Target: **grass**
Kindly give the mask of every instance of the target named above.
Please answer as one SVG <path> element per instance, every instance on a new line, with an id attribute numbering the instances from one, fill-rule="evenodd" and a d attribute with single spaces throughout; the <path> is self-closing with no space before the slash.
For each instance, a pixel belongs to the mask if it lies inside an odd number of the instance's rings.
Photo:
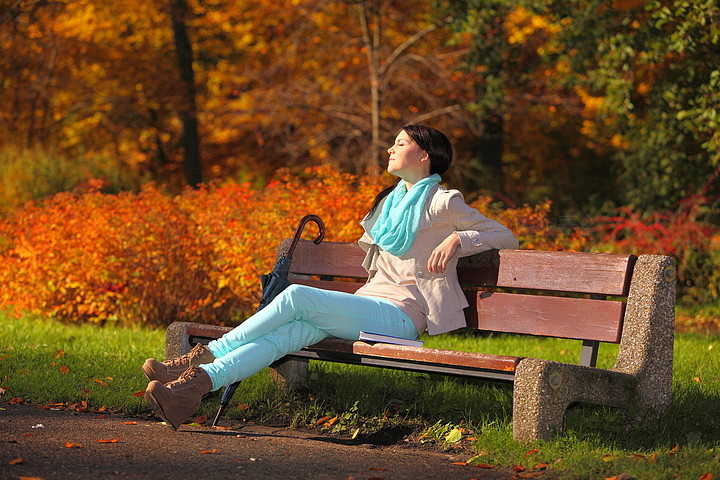
<path id="1" fill-rule="evenodd" d="M 512 393 L 510 385 L 329 363 L 310 363 L 310 393 L 289 394 L 277 389 L 266 370 L 241 383 L 227 414 L 230 418 L 262 422 L 280 422 L 297 426 L 314 426 L 334 435 L 368 435 L 381 429 L 402 426 L 407 432 L 415 431 L 415 440 L 436 442 L 449 448 L 470 444 L 475 462 L 524 467 L 527 475 L 569 479 L 606 479 L 625 473 L 636 479 L 716 479 L 720 474 L 720 334 L 676 334 L 673 404 L 657 422 L 631 422 L 618 410 L 588 406 L 568 411 L 565 434 L 554 440 L 525 446 L 512 441 Z M 147 382 L 138 367 L 146 357 L 163 358 L 165 331 L 66 325 L 30 318 L 15 319 L 0 317 L 0 401 L 19 398 L 34 404 L 87 402 L 89 409 L 107 409 L 136 414 L 148 412 L 142 398 L 134 395 L 144 390 Z M 579 343 L 565 340 L 498 336 L 482 337 L 461 334 L 427 338 L 427 346 L 539 357 L 576 363 L 579 356 Z M 610 367 L 618 348 L 605 345 L 601 348 L 598 366 Z M 200 414 L 213 415 L 218 406 L 220 391 L 205 400 Z M 323 416 L 330 420 L 316 424 Z"/>

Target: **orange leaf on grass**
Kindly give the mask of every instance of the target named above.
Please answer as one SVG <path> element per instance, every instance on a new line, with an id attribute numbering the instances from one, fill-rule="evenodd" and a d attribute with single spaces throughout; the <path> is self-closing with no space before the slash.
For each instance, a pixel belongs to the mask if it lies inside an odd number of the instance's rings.
<path id="1" fill-rule="evenodd" d="M 134 395 L 136 397 L 144 397 L 146 392 L 144 391 L 146 390 L 140 390 L 142 391 L 135 392 Z"/>
<path id="2" fill-rule="evenodd" d="M 249 408 L 249 404 L 245 403 L 242 403 L 237 406 L 238 410 L 247 410 Z"/>
<path id="3" fill-rule="evenodd" d="M 538 463 L 540 464 L 536 464 L 533 468 L 538 470 L 545 469 L 549 467 L 549 464 L 545 463 Z"/>
<path id="4" fill-rule="evenodd" d="M 336 423 L 339 417 L 337 416 L 335 416 L 323 424 L 325 426 L 331 426 L 335 423 Z"/>
<path id="5" fill-rule="evenodd" d="M 525 467 L 517 465 L 512 468 L 513 471 L 517 472 L 521 472 L 525 470 Z"/>
<path id="6" fill-rule="evenodd" d="M 669 454 L 674 454 L 678 452 L 680 448 L 679 445 L 675 445 L 669 452 Z"/>
<path id="7" fill-rule="evenodd" d="M 533 449 L 531 450 L 530 450 L 524 454 L 524 457 L 527 458 L 527 457 L 536 453 L 540 450 L 536 449 Z"/>
<path id="8" fill-rule="evenodd" d="M 325 416 L 323 417 L 322 417 L 316 421 L 316 424 L 322 424 L 331 418 L 330 416 Z"/>
<path id="9" fill-rule="evenodd" d="M 63 365 L 64 366 L 59 367 L 59 371 L 64 374 L 68 374 L 69 373 L 69 369 L 68 367 Z"/>
<path id="10" fill-rule="evenodd" d="M 107 387 L 108 385 L 107 383 L 102 380 L 98 379 L 93 379 L 91 380 L 99 384 L 104 387 Z"/>
<path id="11" fill-rule="evenodd" d="M 56 353 L 55 358 L 58 359 L 64 356 L 65 354 L 65 352 L 64 351 L 60 349 L 55 352 Z"/>
<path id="12" fill-rule="evenodd" d="M 705 473 L 698 479 L 701 480 L 712 480 L 712 474 L 710 473 Z"/>

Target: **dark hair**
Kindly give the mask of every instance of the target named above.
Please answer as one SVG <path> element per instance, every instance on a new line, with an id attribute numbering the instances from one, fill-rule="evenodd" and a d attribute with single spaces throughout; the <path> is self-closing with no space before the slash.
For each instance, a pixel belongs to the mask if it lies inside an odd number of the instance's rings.
<path id="1" fill-rule="evenodd" d="M 430 175 L 437 174 L 441 175 L 447 171 L 452 160 L 453 155 L 452 146 L 446 135 L 438 130 L 428 126 L 420 125 L 407 125 L 402 128 L 419 147 L 427 153 L 430 161 Z M 391 185 L 380 192 L 374 200 L 369 213 L 372 214 L 380 203 L 395 187 L 395 185 Z"/>

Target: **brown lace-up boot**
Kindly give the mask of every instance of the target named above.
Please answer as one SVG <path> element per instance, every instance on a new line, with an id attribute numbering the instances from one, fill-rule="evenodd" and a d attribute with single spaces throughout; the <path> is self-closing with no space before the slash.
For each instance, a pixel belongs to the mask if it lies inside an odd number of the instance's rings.
<path id="1" fill-rule="evenodd" d="M 152 358 L 147 359 L 142 366 L 142 370 L 150 381 L 156 380 L 164 385 L 179 378 L 181 374 L 191 367 L 211 363 L 215 360 L 214 356 L 206 346 L 202 344 L 197 344 L 190 352 L 179 357 L 164 362 L 160 362 Z"/>
<path id="2" fill-rule="evenodd" d="M 212 382 L 206 371 L 199 367 L 190 367 L 176 380 L 164 385 L 157 381 L 150 381 L 145 394 L 145 401 L 152 410 L 176 431 L 199 407 L 203 396 L 212 390 Z"/>

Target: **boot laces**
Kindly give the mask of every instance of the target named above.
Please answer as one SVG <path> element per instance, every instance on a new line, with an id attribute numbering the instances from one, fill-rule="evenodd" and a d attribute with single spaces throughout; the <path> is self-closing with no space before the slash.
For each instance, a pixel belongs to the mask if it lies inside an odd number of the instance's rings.
<path id="1" fill-rule="evenodd" d="M 169 367 L 179 367 L 183 366 L 191 360 L 196 357 L 200 356 L 202 352 L 200 351 L 202 347 L 201 344 L 197 344 L 191 351 L 184 355 L 172 359 L 165 364 Z"/>

